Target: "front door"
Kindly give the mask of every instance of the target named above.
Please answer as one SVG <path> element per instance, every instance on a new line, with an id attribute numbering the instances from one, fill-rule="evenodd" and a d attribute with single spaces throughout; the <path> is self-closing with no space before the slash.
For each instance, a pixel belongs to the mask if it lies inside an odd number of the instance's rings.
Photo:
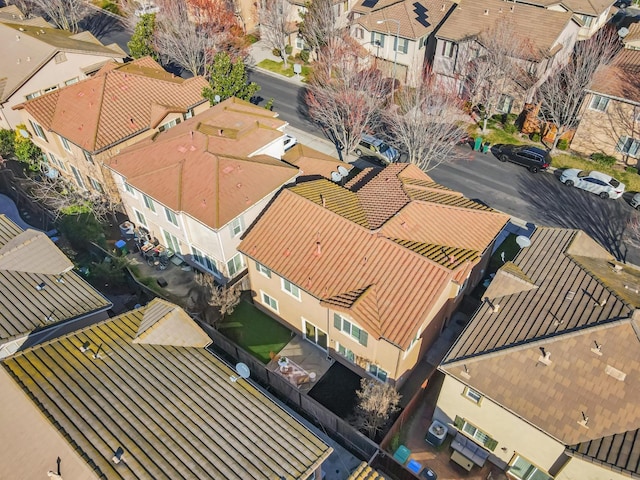
<path id="1" fill-rule="evenodd" d="M 327 351 L 327 334 L 303 318 L 303 329 L 305 338 L 310 341 L 314 343 L 324 350 Z"/>

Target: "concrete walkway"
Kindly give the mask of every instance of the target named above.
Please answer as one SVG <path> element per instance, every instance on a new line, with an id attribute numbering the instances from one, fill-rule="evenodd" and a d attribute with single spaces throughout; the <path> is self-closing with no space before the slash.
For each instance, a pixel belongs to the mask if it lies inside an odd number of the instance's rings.
<path id="1" fill-rule="evenodd" d="M 12 199 L 4 194 L 0 194 L 0 213 L 5 215 L 20 227 L 24 230 L 31 229 L 40 230 L 26 223 L 22 218 L 16 205 Z"/>

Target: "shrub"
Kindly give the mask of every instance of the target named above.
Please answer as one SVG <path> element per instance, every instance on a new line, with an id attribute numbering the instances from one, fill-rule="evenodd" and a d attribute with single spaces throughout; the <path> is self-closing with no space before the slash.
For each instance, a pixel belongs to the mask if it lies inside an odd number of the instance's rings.
<path id="1" fill-rule="evenodd" d="M 303 62 L 308 63 L 310 56 L 310 51 L 308 50 L 302 50 L 299 55 L 299 57 Z"/>
<path id="2" fill-rule="evenodd" d="M 288 56 L 289 55 L 292 53 L 293 49 L 294 48 L 290 45 L 286 45 L 285 48 L 285 52 Z"/>
<path id="3" fill-rule="evenodd" d="M 0 156 L 5 157 L 12 157 L 15 152 L 14 142 L 15 134 L 13 130 L 0 129 Z"/>
<path id="4" fill-rule="evenodd" d="M 109 12 L 117 15 L 121 15 L 121 13 L 117 4 L 110 0 L 103 0 L 100 6 L 100 8 L 101 8 Z"/>
<path id="5" fill-rule="evenodd" d="M 258 36 L 255 34 L 250 34 L 246 36 L 246 39 L 249 44 L 253 44 L 259 41 L 259 36 Z"/>
<path id="6" fill-rule="evenodd" d="M 515 124 L 511 123 L 508 123 L 504 125 L 503 129 L 505 133 L 512 134 L 516 133 L 518 129 L 517 128 Z"/>
<path id="7" fill-rule="evenodd" d="M 560 139 L 557 144 L 556 147 L 561 150 L 567 150 L 569 146 L 569 143 L 567 139 Z"/>
<path id="8" fill-rule="evenodd" d="M 277 57 L 280 58 L 281 58 L 281 53 L 279 49 L 275 48 L 272 50 L 272 54 Z"/>
<path id="9" fill-rule="evenodd" d="M 636 167 L 627 166 L 626 168 L 625 166 L 625 171 L 632 174 L 637 174 L 638 172 L 638 168 Z"/>
<path id="10" fill-rule="evenodd" d="M 597 163 L 604 166 L 608 166 L 610 167 L 616 164 L 616 158 L 612 156 L 599 152 L 596 152 L 591 155 L 591 159 Z"/>
<path id="11" fill-rule="evenodd" d="M 534 133 L 532 133 L 530 137 L 532 141 L 536 142 L 540 142 L 541 141 L 541 137 L 540 133 L 536 132 Z"/>

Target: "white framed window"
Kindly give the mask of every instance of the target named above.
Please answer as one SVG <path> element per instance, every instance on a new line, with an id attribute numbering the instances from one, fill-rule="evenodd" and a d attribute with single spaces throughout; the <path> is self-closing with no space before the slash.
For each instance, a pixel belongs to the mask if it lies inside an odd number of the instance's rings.
<path id="1" fill-rule="evenodd" d="M 595 110 L 601 112 L 606 112 L 607 106 L 608 106 L 609 98 L 599 95 L 594 95 L 592 99 L 589 107 L 591 110 Z"/>
<path id="2" fill-rule="evenodd" d="M 80 188 L 85 189 L 86 189 L 85 183 L 84 182 L 80 173 L 75 167 L 76 166 L 71 165 L 71 169 L 74 176 L 77 184 Z"/>
<path id="3" fill-rule="evenodd" d="M 147 223 L 146 219 L 143 213 L 139 211 L 134 209 L 134 211 L 136 218 L 138 222 L 139 223 L 146 227 L 148 226 Z"/>
<path id="4" fill-rule="evenodd" d="M 381 33 L 377 32 L 371 32 L 371 43 L 375 46 L 381 47 L 383 48 L 384 47 L 385 35 Z"/>
<path id="5" fill-rule="evenodd" d="M 386 382 L 388 377 L 388 373 L 377 365 L 375 364 L 369 364 L 368 367 L 368 373 L 375 377 L 377 379 L 383 382 Z"/>
<path id="6" fill-rule="evenodd" d="M 295 48 L 300 50 L 304 49 L 305 45 L 304 39 L 300 37 L 296 37 L 295 40 Z"/>
<path id="7" fill-rule="evenodd" d="M 59 138 L 64 149 L 70 153 L 72 152 L 70 144 L 66 138 L 61 136 L 59 136 Z"/>
<path id="8" fill-rule="evenodd" d="M 213 272 L 215 276 L 221 277 L 220 273 L 216 265 L 216 262 L 197 248 L 198 247 L 191 246 L 191 249 L 193 256 L 194 261 L 205 268 Z"/>
<path id="9" fill-rule="evenodd" d="M 544 471 L 534 465 L 524 457 L 517 455 L 513 462 L 509 467 L 508 473 L 521 480 L 550 480 L 553 478 Z"/>
<path id="10" fill-rule="evenodd" d="M 513 105 L 514 99 L 514 98 L 510 96 L 505 94 L 501 94 L 497 106 L 497 111 L 508 114 L 510 113 Z"/>
<path id="11" fill-rule="evenodd" d="M 469 423 L 462 417 L 456 416 L 454 422 L 454 426 L 460 430 L 464 432 L 489 450 L 493 452 L 498 444 L 497 441 L 484 432 L 473 425 Z"/>
<path id="12" fill-rule="evenodd" d="M 52 164 L 57 165 L 64 171 L 66 172 L 67 171 L 63 161 L 57 158 L 53 153 L 49 152 L 49 154 Z"/>
<path id="13" fill-rule="evenodd" d="M 277 313 L 279 312 L 278 307 L 278 301 L 264 292 L 261 291 L 261 293 L 262 303 L 269 308 Z"/>
<path id="14" fill-rule="evenodd" d="M 255 263 L 256 267 L 256 270 L 261 274 L 268 278 L 271 278 L 271 270 L 266 267 L 260 263 L 256 261 Z"/>
<path id="15" fill-rule="evenodd" d="M 624 154 L 628 155 L 634 158 L 640 157 L 640 139 L 636 139 L 631 137 L 626 136 L 622 136 L 619 140 L 616 149 L 620 152 Z"/>
<path id="16" fill-rule="evenodd" d="M 180 252 L 180 248 L 178 239 L 173 235 L 165 230 L 162 230 L 164 239 L 165 239 L 166 246 L 174 252 L 179 254 Z"/>
<path id="17" fill-rule="evenodd" d="M 26 97 L 25 95 L 26 100 L 30 100 L 34 98 L 40 97 L 43 94 L 39 91 L 37 91 L 26 95 Z"/>
<path id="18" fill-rule="evenodd" d="M 142 193 L 144 203 L 147 209 L 149 209 L 151 212 L 156 213 L 155 204 L 152 198 L 143 193 L 143 195 Z"/>
<path id="19" fill-rule="evenodd" d="M 94 161 L 92 157 L 91 153 L 85 150 L 83 150 L 84 158 L 85 156 L 86 161 L 92 164 L 94 164 Z"/>
<path id="20" fill-rule="evenodd" d="M 104 193 L 104 191 L 103 187 L 100 182 L 91 177 L 87 177 L 89 178 L 89 181 L 93 189 L 101 193 Z"/>
<path id="21" fill-rule="evenodd" d="M 364 39 L 364 29 L 360 28 L 361 27 L 356 27 L 354 30 L 354 37 L 357 39 Z"/>
<path id="22" fill-rule="evenodd" d="M 230 227 L 231 235 L 232 237 L 236 237 L 241 234 L 244 230 L 244 223 L 243 218 L 244 217 L 240 216 L 236 218 L 230 223 Z"/>
<path id="23" fill-rule="evenodd" d="M 186 120 L 193 117 L 194 114 L 193 109 L 188 109 L 183 115 L 183 119 Z"/>
<path id="24" fill-rule="evenodd" d="M 65 52 L 59 52 L 54 56 L 54 60 L 56 64 L 62 63 L 66 61 L 67 60 Z"/>
<path id="25" fill-rule="evenodd" d="M 175 126 L 181 122 L 181 118 L 178 117 L 164 124 L 159 127 L 159 131 L 162 132 L 171 128 Z"/>
<path id="26" fill-rule="evenodd" d="M 300 293 L 300 289 L 294 284 L 287 280 L 283 278 L 282 281 L 282 290 L 286 292 L 293 297 L 300 301 L 301 300 Z"/>
<path id="27" fill-rule="evenodd" d="M 167 220 L 171 223 L 176 226 L 178 226 L 178 222 L 176 214 L 170 209 L 166 207 L 164 207 L 165 215 Z"/>
<path id="28" fill-rule="evenodd" d="M 125 182 L 124 185 L 124 187 L 125 191 L 134 197 L 136 196 L 136 193 L 134 188 L 129 184 Z"/>
<path id="29" fill-rule="evenodd" d="M 46 141 L 47 141 L 47 139 L 43 129 L 42 128 L 39 124 L 33 121 L 29 120 L 30 124 L 31 125 L 34 132 L 38 137 Z"/>
<path id="30" fill-rule="evenodd" d="M 336 351 L 341 355 L 354 364 L 355 360 L 355 356 L 354 352 L 342 345 L 338 342 L 336 342 Z"/>
<path id="31" fill-rule="evenodd" d="M 55 85 L 48 87 L 43 90 L 44 93 L 47 93 L 58 89 L 59 87 L 58 85 Z"/>
<path id="32" fill-rule="evenodd" d="M 368 333 L 364 330 L 354 324 L 349 320 L 348 320 L 337 313 L 334 313 L 334 327 L 352 338 L 362 345 L 367 347 L 368 339 Z"/>
<path id="33" fill-rule="evenodd" d="M 245 265 L 244 262 L 244 258 L 242 254 L 238 253 L 232 259 L 227 262 L 227 266 L 229 273 L 229 277 L 233 277 L 243 269 Z"/>
<path id="34" fill-rule="evenodd" d="M 452 58 L 454 53 L 454 46 L 455 44 L 453 42 L 444 40 L 442 43 L 441 55 L 444 57 L 448 58 Z"/>
<path id="35" fill-rule="evenodd" d="M 590 27 L 592 24 L 595 18 L 591 16 L 582 14 L 578 14 L 577 16 L 583 21 L 585 27 Z"/>
<path id="36" fill-rule="evenodd" d="M 64 82 L 66 87 L 67 86 L 77 83 L 78 83 L 79 79 L 78 77 L 74 77 L 74 78 L 68 80 Z"/>
<path id="37" fill-rule="evenodd" d="M 406 54 L 408 51 L 409 40 L 405 38 L 394 38 L 394 51 L 400 52 L 401 53 Z"/>
<path id="38" fill-rule="evenodd" d="M 418 49 L 421 49 L 425 47 L 427 43 L 428 39 L 428 36 L 425 36 L 420 38 L 419 43 Z"/>
<path id="39" fill-rule="evenodd" d="M 481 403 L 483 396 L 478 392 L 468 387 L 464 388 L 463 396 L 468 399 L 474 403 L 479 405 Z"/>

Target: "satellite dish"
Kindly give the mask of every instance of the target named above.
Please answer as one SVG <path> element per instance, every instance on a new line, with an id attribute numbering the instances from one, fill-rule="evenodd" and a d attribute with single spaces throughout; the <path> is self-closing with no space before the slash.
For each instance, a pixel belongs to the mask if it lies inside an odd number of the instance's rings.
<path id="1" fill-rule="evenodd" d="M 333 182 L 340 182 L 342 178 L 342 176 L 340 173 L 336 172 L 331 172 L 331 178 Z"/>
<path id="2" fill-rule="evenodd" d="M 250 370 L 248 366 L 244 363 L 241 362 L 236 364 L 235 369 L 238 375 L 238 377 L 232 375 L 229 379 L 231 382 L 235 382 L 240 378 L 244 379 L 249 378 L 250 374 Z"/>
<path id="3" fill-rule="evenodd" d="M 521 235 L 516 237 L 516 242 L 521 248 L 529 247 L 531 244 L 531 240 L 527 237 L 523 235 Z"/>
<path id="4" fill-rule="evenodd" d="M 343 166 L 338 166 L 338 172 L 341 176 L 343 178 L 347 177 L 349 175 L 349 171 Z"/>
<path id="5" fill-rule="evenodd" d="M 23 129 L 18 129 L 19 134 L 23 137 L 26 138 L 30 138 L 29 132 Z"/>
<path id="6" fill-rule="evenodd" d="M 617 33 L 618 33 L 619 37 L 622 38 L 626 37 L 629 33 L 629 29 L 627 27 L 623 27 L 619 29 Z"/>

